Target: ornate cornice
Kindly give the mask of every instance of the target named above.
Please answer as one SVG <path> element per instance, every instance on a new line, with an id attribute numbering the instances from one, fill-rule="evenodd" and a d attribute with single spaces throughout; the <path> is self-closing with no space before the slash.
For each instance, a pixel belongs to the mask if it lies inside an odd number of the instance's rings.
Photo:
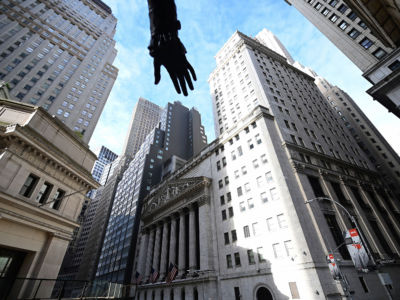
<path id="1" fill-rule="evenodd" d="M 184 205 L 186 206 L 193 202 L 206 203 L 208 195 L 205 194 L 205 188 L 211 184 L 211 179 L 206 177 L 194 177 L 192 178 L 185 178 L 176 180 L 169 182 L 163 187 L 155 193 L 150 195 L 144 199 L 142 218 L 145 219 L 155 215 L 161 212 L 167 208 L 185 198 Z M 201 197 L 194 197 L 203 191 Z"/>

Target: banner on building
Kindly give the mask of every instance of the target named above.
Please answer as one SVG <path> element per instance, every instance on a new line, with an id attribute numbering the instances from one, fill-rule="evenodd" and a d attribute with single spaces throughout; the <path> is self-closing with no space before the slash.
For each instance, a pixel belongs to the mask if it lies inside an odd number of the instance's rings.
<path id="1" fill-rule="evenodd" d="M 327 255 L 327 259 L 330 271 L 334 279 L 337 280 L 341 279 L 341 277 L 339 269 L 335 259 L 334 255 L 330 253 L 330 254 Z"/>
<path id="2" fill-rule="evenodd" d="M 358 232 L 357 229 L 353 228 L 355 229 L 349 229 L 345 234 L 345 239 L 351 239 L 351 243 L 346 244 L 348 250 L 350 254 L 355 267 L 357 271 L 362 272 L 368 272 L 369 257 L 367 252 L 362 242 Z"/>

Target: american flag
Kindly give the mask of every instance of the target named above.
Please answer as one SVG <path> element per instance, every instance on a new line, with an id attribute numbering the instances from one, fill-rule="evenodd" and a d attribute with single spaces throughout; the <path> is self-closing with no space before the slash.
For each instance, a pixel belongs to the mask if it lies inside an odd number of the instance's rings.
<path id="1" fill-rule="evenodd" d="M 154 283 L 158 278 L 159 274 L 158 270 L 157 272 L 152 266 L 150 276 L 150 282 Z"/>
<path id="2" fill-rule="evenodd" d="M 136 271 L 135 276 L 134 283 L 138 285 L 140 285 L 141 281 L 142 281 L 142 277 L 139 272 Z"/>
<path id="3" fill-rule="evenodd" d="M 172 282 L 175 278 L 178 271 L 178 269 L 176 265 L 172 263 L 170 263 L 167 277 L 166 278 L 166 283 L 168 283 L 168 284 Z"/>

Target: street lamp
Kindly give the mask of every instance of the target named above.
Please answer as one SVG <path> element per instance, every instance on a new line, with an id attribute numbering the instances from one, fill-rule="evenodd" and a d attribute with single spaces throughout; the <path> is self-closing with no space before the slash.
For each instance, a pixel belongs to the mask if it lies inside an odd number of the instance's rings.
<path id="1" fill-rule="evenodd" d="M 376 265 L 376 264 L 364 237 L 358 225 L 357 221 L 343 205 L 336 201 L 330 198 L 326 197 L 317 197 L 305 201 L 305 204 L 308 204 L 314 201 L 329 201 L 334 203 L 341 208 L 342 208 L 356 228 L 360 237 L 361 241 L 363 242 L 364 246 L 366 249 L 369 257 L 374 265 Z M 339 247 L 342 246 L 341 244 Z"/>

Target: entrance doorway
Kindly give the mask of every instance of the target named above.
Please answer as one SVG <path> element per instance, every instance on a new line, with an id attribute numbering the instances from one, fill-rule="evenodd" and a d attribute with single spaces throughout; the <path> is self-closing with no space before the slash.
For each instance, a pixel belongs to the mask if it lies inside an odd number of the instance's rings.
<path id="1" fill-rule="evenodd" d="M 0 300 L 6 299 L 7 296 L 14 282 L 16 277 L 25 257 L 26 253 L 4 248 L 0 248 Z"/>
<path id="2" fill-rule="evenodd" d="M 261 287 L 257 290 L 256 295 L 256 299 L 259 300 L 273 300 L 273 297 L 271 293 L 268 289 L 264 287 Z"/>

